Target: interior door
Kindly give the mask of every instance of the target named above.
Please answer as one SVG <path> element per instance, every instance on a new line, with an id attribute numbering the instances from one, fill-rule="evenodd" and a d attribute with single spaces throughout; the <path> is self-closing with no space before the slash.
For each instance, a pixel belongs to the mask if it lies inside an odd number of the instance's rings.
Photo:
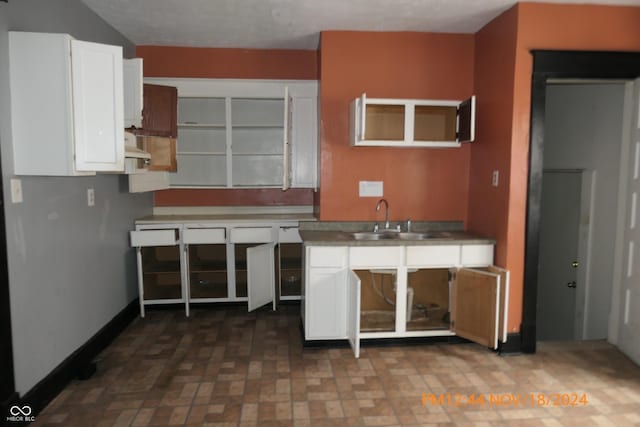
<path id="1" fill-rule="evenodd" d="M 349 270 L 348 279 L 347 306 L 347 336 L 356 358 L 359 358 L 360 346 L 360 322 L 361 300 L 361 280 L 355 272 Z"/>
<path id="2" fill-rule="evenodd" d="M 252 311 L 269 303 L 275 303 L 274 292 L 275 286 L 274 251 L 275 243 L 269 243 L 263 245 L 247 248 L 247 280 L 248 312 Z"/>
<path id="3" fill-rule="evenodd" d="M 456 273 L 452 287 L 451 310 L 451 321 L 452 331 L 457 335 L 490 348 L 496 349 L 498 345 L 500 316 L 501 287 L 500 282 L 501 278 L 500 274 L 473 269 L 461 268 Z"/>
<path id="4" fill-rule="evenodd" d="M 582 176 L 581 171 L 549 170 L 543 173 L 540 228 L 539 264 L 537 302 L 537 340 L 571 340 L 575 338 L 576 287 L 584 285 L 577 282 L 577 269 L 581 198 Z"/>
<path id="5" fill-rule="evenodd" d="M 476 100 L 475 96 L 472 97 L 462 102 L 458 108 L 458 118 L 457 141 L 462 142 L 473 142 L 475 139 L 475 122 Z"/>
<path id="6" fill-rule="evenodd" d="M 77 171 L 124 171 L 124 115 L 122 47 L 72 40 L 71 44 L 72 60 L 72 94 L 74 117 L 73 121 L 75 142 L 75 166 Z"/>
<path id="7" fill-rule="evenodd" d="M 622 292 L 622 320 L 619 331 L 619 349 L 636 362 L 640 364 L 640 226 L 638 218 L 640 191 L 640 78 L 634 81 L 633 93 L 634 107 L 630 132 L 630 150 L 629 177 L 627 182 L 626 199 L 626 207 L 624 241 L 624 250 L 621 286 Z"/>

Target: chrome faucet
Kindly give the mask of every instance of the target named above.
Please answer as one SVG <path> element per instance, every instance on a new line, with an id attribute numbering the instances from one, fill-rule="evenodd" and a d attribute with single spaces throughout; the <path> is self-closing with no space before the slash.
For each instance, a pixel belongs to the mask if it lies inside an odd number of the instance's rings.
<path id="1" fill-rule="evenodd" d="M 384 203 L 385 205 L 385 225 L 384 227 L 386 231 L 390 228 L 389 217 L 389 207 L 388 203 L 386 199 L 382 198 L 377 203 L 376 207 L 376 211 L 380 211 L 381 204 Z"/>

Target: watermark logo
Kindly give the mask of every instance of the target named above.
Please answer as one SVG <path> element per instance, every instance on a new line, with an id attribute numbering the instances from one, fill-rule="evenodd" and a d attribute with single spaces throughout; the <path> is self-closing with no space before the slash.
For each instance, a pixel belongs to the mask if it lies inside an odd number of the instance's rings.
<path id="1" fill-rule="evenodd" d="M 10 415 L 6 417 L 6 420 L 12 422 L 31 422 L 35 421 L 35 416 L 31 416 L 32 412 L 32 408 L 28 405 L 19 406 L 17 405 L 12 405 L 9 411 Z"/>

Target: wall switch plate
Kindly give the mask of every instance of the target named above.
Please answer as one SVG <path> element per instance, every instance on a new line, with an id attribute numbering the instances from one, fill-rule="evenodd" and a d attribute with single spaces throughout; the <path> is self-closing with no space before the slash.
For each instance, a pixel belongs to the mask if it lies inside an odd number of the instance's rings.
<path id="1" fill-rule="evenodd" d="M 90 207 L 95 205 L 95 193 L 93 188 L 89 188 L 88 190 L 87 188 L 87 205 L 90 206 Z"/>
<path id="2" fill-rule="evenodd" d="M 383 181 L 359 181 L 359 197 L 383 197 Z"/>
<path id="3" fill-rule="evenodd" d="M 494 170 L 492 173 L 492 186 L 494 187 L 498 187 L 499 183 L 499 172 L 498 170 Z"/>
<path id="4" fill-rule="evenodd" d="M 23 196 L 21 183 L 21 179 L 17 179 L 15 178 L 10 180 L 11 194 L 11 199 L 12 203 L 22 203 L 23 201 Z"/>

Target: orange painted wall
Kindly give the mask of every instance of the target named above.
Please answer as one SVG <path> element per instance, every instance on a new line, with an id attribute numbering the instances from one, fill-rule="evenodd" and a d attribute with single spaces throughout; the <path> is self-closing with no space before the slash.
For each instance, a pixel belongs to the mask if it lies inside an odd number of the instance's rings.
<path id="1" fill-rule="evenodd" d="M 351 101 L 366 91 L 368 97 L 448 99 L 464 99 L 473 93 L 473 63 L 474 35 L 395 32 L 363 32 L 329 31 L 321 33 L 320 72 L 321 121 L 320 126 L 321 162 L 319 212 L 321 220 L 381 220 L 384 214 L 375 211 L 376 198 L 358 198 L 358 184 L 360 180 L 379 180 L 384 182 L 384 196 L 389 202 L 391 220 L 466 220 L 468 194 L 470 149 L 468 145 L 454 149 L 408 149 L 369 147 L 350 147 L 349 142 L 349 106 Z"/>
<path id="2" fill-rule="evenodd" d="M 277 50 L 181 47 L 157 46 L 137 46 L 136 55 L 144 59 L 144 77 L 228 78 L 239 79 L 273 79 L 314 80 L 318 79 L 318 55 L 317 51 L 297 50 Z M 313 205 L 313 189 L 300 189 L 284 192 L 278 189 L 263 189 L 259 190 L 241 189 L 236 190 L 218 189 L 173 189 L 155 193 L 155 206 L 224 206 L 247 205 L 253 206 L 272 205 Z"/>
<path id="3" fill-rule="evenodd" d="M 518 331 L 522 315 L 522 288 L 523 287 L 530 116 L 532 60 L 530 49 L 623 51 L 640 51 L 640 8 L 630 7 L 520 3 L 490 23 L 476 34 L 476 92 L 483 93 L 496 89 L 508 91 L 500 95 L 495 95 L 495 102 L 488 102 L 478 108 L 478 143 L 472 147 L 469 217 L 470 227 L 498 236 L 496 260 L 510 270 L 512 283 L 509 313 L 509 331 Z M 503 187 L 493 195 L 488 186 L 490 170 L 494 168 L 500 170 Z M 494 49 L 505 53 L 494 58 L 493 72 L 497 73 L 492 78 L 490 62 Z M 485 198 L 497 203 L 484 203 Z M 505 146 L 505 137 L 511 138 Z M 518 35 L 513 34 L 514 24 Z M 489 154 L 497 156 L 494 160 Z"/>
<path id="4" fill-rule="evenodd" d="M 313 80 L 318 79 L 318 51 L 301 50 L 214 48 L 177 47 L 171 46 L 136 46 L 136 53 L 138 57 L 144 58 L 144 76 L 149 77 L 232 78 L 237 79 L 290 79 Z"/>
<path id="5" fill-rule="evenodd" d="M 513 105 L 517 31 L 517 9 L 513 8 L 496 18 L 475 35 L 475 66 L 474 87 L 477 97 L 476 141 L 471 147 L 469 207 L 469 228 L 497 239 L 495 263 L 510 270 L 513 284 L 510 291 L 509 332 L 517 332 L 520 326 L 522 311 L 522 281 L 523 259 L 509 259 L 508 255 L 513 243 L 514 236 L 510 235 L 509 218 L 510 184 Z M 490 184 L 493 170 L 499 170 L 499 187 L 494 187 Z"/>

